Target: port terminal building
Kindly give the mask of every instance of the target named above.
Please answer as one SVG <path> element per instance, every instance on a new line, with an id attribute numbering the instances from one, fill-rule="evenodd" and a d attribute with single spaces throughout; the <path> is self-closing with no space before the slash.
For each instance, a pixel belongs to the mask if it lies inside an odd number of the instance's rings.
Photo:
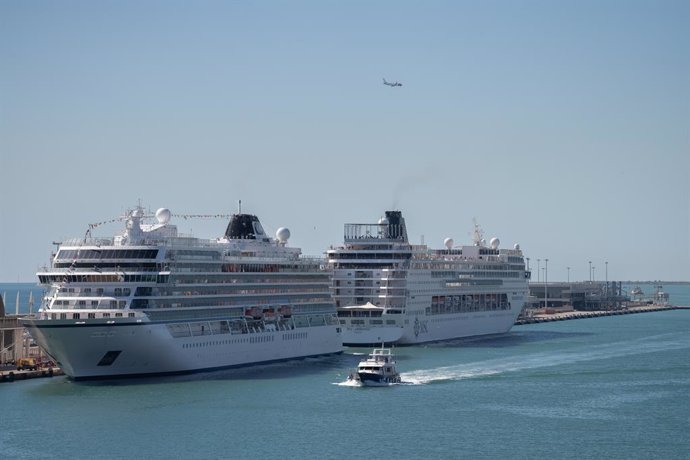
<path id="1" fill-rule="evenodd" d="M 3 299 L 0 296 L 0 365 L 5 363 L 12 362 L 20 358 L 30 356 L 29 347 L 29 340 L 24 334 L 24 328 L 18 322 L 19 315 L 6 315 L 6 313 Z"/>
<path id="2" fill-rule="evenodd" d="M 533 282 L 529 283 L 530 296 L 526 305 L 527 309 L 547 309 L 553 312 L 560 311 L 595 311 L 617 309 L 622 308 L 629 299 L 622 289 L 622 282 L 611 281 L 607 282 L 590 282 Z"/>

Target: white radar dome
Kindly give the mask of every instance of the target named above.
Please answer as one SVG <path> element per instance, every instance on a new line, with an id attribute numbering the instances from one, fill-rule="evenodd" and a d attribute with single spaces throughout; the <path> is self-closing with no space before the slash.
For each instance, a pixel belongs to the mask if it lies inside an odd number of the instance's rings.
<path id="1" fill-rule="evenodd" d="M 276 237 L 281 243 L 285 243 L 290 237 L 290 232 L 288 228 L 282 227 L 276 231 Z"/>
<path id="2" fill-rule="evenodd" d="M 514 246 L 515 251 L 516 250 L 520 250 L 520 246 L 517 242 Z"/>
<path id="3" fill-rule="evenodd" d="M 379 219 L 378 224 L 381 225 L 387 225 L 389 222 L 387 218 L 383 217 Z"/>
<path id="4" fill-rule="evenodd" d="M 499 238 L 495 237 L 490 240 L 490 245 L 492 249 L 498 249 L 500 242 Z"/>
<path id="5" fill-rule="evenodd" d="M 452 238 L 447 238 L 444 240 L 444 244 L 447 249 L 451 249 L 453 247 L 454 241 Z"/>
<path id="6" fill-rule="evenodd" d="M 161 224 L 165 224 L 169 222 L 171 217 L 171 212 L 169 209 L 165 208 L 161 208 L 157 210 L 155 215 L 157 220 Z"/>

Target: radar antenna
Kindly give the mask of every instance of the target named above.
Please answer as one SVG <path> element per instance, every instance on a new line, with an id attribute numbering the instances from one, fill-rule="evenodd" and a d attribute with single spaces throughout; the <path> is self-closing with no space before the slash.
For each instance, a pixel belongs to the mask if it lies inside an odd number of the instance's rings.
<path id="1" fill-rule="evenodd" d="M 483 235 L 484 233 L 482 229 L 478 223 L 477 224 L 476 218 L 473 218 L 473 225 L 472 240 L 475 246 L 481 246 L 483 243 Z"/>
<path id="2" fill-rule="evenodd" d="M 133 210 L 127 210 L 123 216 L 99 222 L 89 224 L 84 239 L 84 243 L 92 234 L 92 230 L 107 224 L 129 220 L 133 217 L 140 219 L 157 219 L 158 223 L 163 225 L 168 223 L 171 217 L 181 218 L 185 220 L 192 219 L 227 219 L 232 216 L 228 214 L 173 214 L 166 208 L 161 208 L 157 210 L 155 214 L 151 213 L 144 213 L 142 206 L 138 206 Z"/>

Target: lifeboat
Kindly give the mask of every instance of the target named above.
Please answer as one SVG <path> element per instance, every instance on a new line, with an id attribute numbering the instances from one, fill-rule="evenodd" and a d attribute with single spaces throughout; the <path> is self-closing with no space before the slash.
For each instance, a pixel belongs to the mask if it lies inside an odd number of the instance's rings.
<path id="1" fill-rule="evenodd" d="M 246 317 L 254 319 L 261 319 L 263 315 L 261 308 L 257 307 L 252 307 L 245 310 L 245 317 Z"/>

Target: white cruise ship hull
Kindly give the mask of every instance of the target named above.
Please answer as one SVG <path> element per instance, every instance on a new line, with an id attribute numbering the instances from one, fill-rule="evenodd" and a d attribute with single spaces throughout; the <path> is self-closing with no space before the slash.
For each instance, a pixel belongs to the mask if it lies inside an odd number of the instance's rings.
<path id="1" fill-rule="evenodd" d="M 503 334 L 509 332 L 519 315 L 522 305 L 521 303 L 518 309 L 503 311 L 489 311 L 473 313 L 440 315 L 432 318 L 428 317 L 420 317 L 410 318 L 410 327 L 407 327 L 398 344 L 405 345 L 478 336 Z"/>
<path id="2" fill-rule="evenodd" d="M 228 334 L 173 338 L 164 323 L 136 322 L 119 322 L 115 324 L 90 323 L 76 324 L 72 321 L 36 320 L 27 318 L 22 320 L 40 346 L 52 356 L 67 375 L 76 380 L 192 373 L 321 355 L 338 353 L 342 351 L 342 340 L 334 325 L 259 332 L 250 334 Z"/>
<path id="3" fill-rule="evenodd" d="M 494 311 L 485 311 L 472 313 L 437 315 L 430 316 L 422 315 L 404 315 L 405 327 L 358 326 L 344 325 L 342 337 L 344 346 L 369 346 L 382 344 L 409 345 L 429 342 L 447 340 L 486 335 L 495 335 L 509 332 L 516 320 L 522 308 L 524 301 L 515 300 L 510 310 Z"/>
<path id="4" fill-rule="evenodd" d="M 370 327 L 354 326 L 343 327 L 342 335 L 343 345 L 348 346 L 359 346 L 389 344 L 399 343 L 405 331 L 402 327 L 388 327 L 374 326 Z"/>

